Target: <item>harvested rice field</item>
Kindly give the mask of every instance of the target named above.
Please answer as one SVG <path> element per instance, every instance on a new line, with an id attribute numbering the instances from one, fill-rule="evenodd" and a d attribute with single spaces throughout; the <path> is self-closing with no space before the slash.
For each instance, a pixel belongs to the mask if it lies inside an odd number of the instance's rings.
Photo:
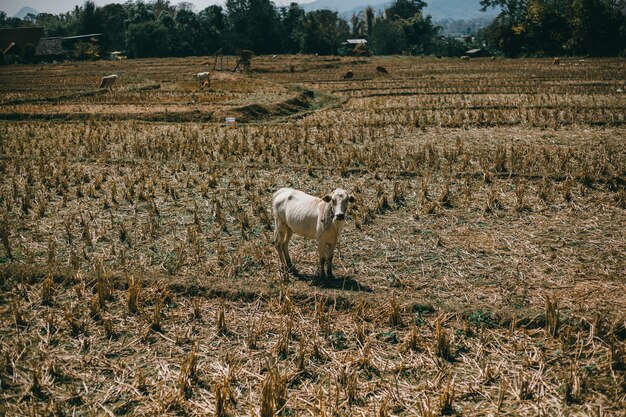
<path id="1" fill-rule="evenodd" d="M 527 416 L 625 416 L 626 394 L 626 59 L 562 59 L 558 67 L 547 59 L 445 59 L 406 57 L 340 58 L 296 55 L 254 57 L 249 73 L 213 70 L 210 57 L 60 63 L 0 67 L 0 415 L 13 416 Z M 281 187 L 292 187 L 320 197 L 340 186 L 354 195 L 334 259 L 334 278 L 318 278 L 316 242 L 295 236 L 289 245 L 298 273 L 282 271 L 273 241 L 272 194 Z M 102 76 L 114 73 L 120 78 L 112 91 L 97 89 Z M 212 69 L 210 86 L 199 86 L 192 74 Z M 235 126 L 226 126 L 225 117 L 235 117 Z"/>

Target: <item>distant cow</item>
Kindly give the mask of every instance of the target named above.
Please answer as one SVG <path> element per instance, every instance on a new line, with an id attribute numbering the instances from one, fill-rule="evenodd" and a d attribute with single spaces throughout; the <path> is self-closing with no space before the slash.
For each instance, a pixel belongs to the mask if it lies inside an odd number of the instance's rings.
<path id="1" fill-rule="evenodd" d="M 116 74 L 111 74 L 113 75 L 109 75 L 102 77 L 100 86 L 98 87 L 101 89 L 112 89 L 115 85 L 117 81 L 118 77 Z"/>
<path id="2" fill-rule="evenodd" d="M 377 66 L 376 69 L 377 73 L 382 74 L 388 74 L 388 70 L 385 68 L 381 66 Z"/>
<path id="3" fill-rule="evenodd" d="M 465 61 L 469 61 L 470 59 L 470 57 L 468 56 L 461 56 L 461 60 Z"/>
<path id="4" fill-rule="evenodd" d="M 352 79 L 354 77 L 354 73 L 350 70 L 348 71 L 343 75 L 343 79 Z"/>
<path id="5" fill-rule="evenodd" d="M 210 72 L 206 71 L 208 72 L 201 72 L 194 75 L 194 78 L 198 81 L 199 87 L 203 87 L 206 81 L 206 85 L 210 84 Z"/>
<path id="6" fill-rule="evenodd" d="M 553 60 L 553 65 L 560 65 L 560 59 L 559 57 L 555 57 Z"/>
<path id="7" fill-rule="evenodd" d="M 342 189 L 337 189 L 321 198 L 315 197 L 298 190 L 287 188 L 281 188 L 274 194 L 272 203 L 275 221 L 275 229 L 274 233 L 275 245 L 279 255 L 281 266 L 285 265 L 290 273 L 295 270 L 291 261 L 288 250 L 288 245 L 293 233 L 315 240 L 317 243 L 320 266 L 319 273 L 320 277 L 333 277 L 332 270 L 332 262 L 334 250 L 337 244 L 344 222 L 348 204 L 354 202 L 355 198 Z"/>

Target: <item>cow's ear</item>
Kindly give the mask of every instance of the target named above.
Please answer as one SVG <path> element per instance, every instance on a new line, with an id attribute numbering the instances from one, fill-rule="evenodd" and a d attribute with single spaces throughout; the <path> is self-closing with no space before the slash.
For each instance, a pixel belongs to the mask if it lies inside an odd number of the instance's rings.
<path id="1" fill-rule="evenodd" d="M 356 202 L 356 198 L 352 195 L 349 195 L 348 200 L 349 203 L 352 203 Z"/>
<path id="2" fill-rule="evenodd" d="M 330 202 L 332 199 L 331 195 L 328 194 L 326 195 L 321 199 L 325 202 Z"/>

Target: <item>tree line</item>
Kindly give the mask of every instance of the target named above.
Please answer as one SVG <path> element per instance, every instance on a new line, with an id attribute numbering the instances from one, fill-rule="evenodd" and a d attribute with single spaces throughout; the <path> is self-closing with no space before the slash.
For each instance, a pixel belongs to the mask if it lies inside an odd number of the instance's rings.
<path id="1" fill-rule="evenodd" d="M 480 0 L 483 10 L 492 7 L 499 7 L 502 11 L 493 22 L 481 32 L 487 46 L 508 56 L 533 55 L 542 55 L 557 56 L 562 55 L 597 56 L 626 56 L 626 0 Z"/>
<path id="2" fill-rule="evenodd" d="M 470 44 L 442 35 L 442 30 L 423 12 L 427 2 L 420 0 L 396 0 L 381 13 L 369 7 L 347 21 L 331 10 L 318 10 L 306 12 L 296 2 L 284 7 L 278 7 L 270 0 L 226 0 L 225 6 L 213 5 L 196 12 L 192 4 L 184 2 L 175 5 L 166 0 L 157 0 L 147 3 L 141 0 L 131 0 L 121 4 L 109 4 L 98 8 L 91 0 L 67 13 L 29 15 L 25 19 L 9 18 L 0 11 L 0 27 L 39 26 L 47 37 L 101 33 L 100 46 L 103 51 L 123 50 L 132 58 L 151 57 L 209 55 L 221 49 L 226 53 L 232 53 L 239 49 L 249 49 L 258 54 L 298 53 L 337 54 L 341 43 L 349 38 L 366 38 L 372 54 L 425 54 L 457 56 L 471 46 L 486 47 L 493 52 L 513 56 L 524 54 L 562 55 L 567 54 L 598 55 L 617 55 L 626 53 L 626 0 L 481 0 L 482 8 L 499 7 L 502 13 L 489 25 L 475 34 L 474 43 Z"/>
<path id="3" fill-rule="evenodd" d="M 109 4 L 98 8 L 91 0 L 69 12 L 56 15 L 44 13 L 22 19 L 8 18 L 0 12 L 0 26 L 42 26 L 46 36 L 67 36 L 102 32 L 101 45 L 103 50 L 124 50 L 132 57 L 147 57 L 209 55 L 220 49 L 231 53 L 239 49 L 249 49 L 258 54 L 299 53 L 337 54 L 340 43 L 351 37 L 367 37 L 371 44 L 371 52 L 379 54 L 420 53 L 432 53 L 437 42 L 441 43 L 440 29 L 432 23 L 430 17 L 422 14 L 426 2 L 419 0 L 397 0 L 381 14 L 369 8 L 363 13 L 353 16 L 350 23 L 340 17 L 336 11 L 320 10 L 306 12 L 296 2 L 284 7 L 278 7 L 270 0 L 227 0 L 224 6 L 212 5 L 196 13 L 191 4 L 185 2 L 175 5 L 166 0 L 157 0 L 148 3 L 139 0 L 118 4 Z"/>

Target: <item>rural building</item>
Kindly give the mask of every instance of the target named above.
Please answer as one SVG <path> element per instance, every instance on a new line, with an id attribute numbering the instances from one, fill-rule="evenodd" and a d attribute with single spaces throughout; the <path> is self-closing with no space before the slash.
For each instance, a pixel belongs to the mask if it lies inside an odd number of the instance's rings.
<path id="1" fill-rule="evenodd" d="M 114 52 L 110 52 L 106 59 L 114 61 L 119 60 L 127 59 L 127 57 L 124 52 L 120 51 L 112 51 Z"/>
<path id="2" fill-rule="evenodd" d="M 3 55 L 15 54 L 16 55 L 21 55 L 24 48 L 28 45 L 35 47 L 38 45 L 39 41 L 43 34 L 43 27 L 30 27 L 28 28 L 10 28 L 0 29 L 0 48 L 2 51 Z"/>
<path id="3" fill-rule="evenodd" d="M 340 45 L 339 50 L 339 55 L 347 56 L 348 55 L 365 56 L 369 56 L 370 52 L 367 46 L 367 39 L 348 39 Z"/>
<path id="4" fill-rule="evenodd" d="M 44 38 L 40 39 L 39 43 L 36 49 L 36 57 L 42 60 L 63 59 L 69 55 L 69 51 L 63 47 L 62 42 L 63 38 L 59 37 L 55 37 L 51 38 Z"/>
<path id="5" fill-rule="evenodd" d="M 483 49 L 471 49 L 466 51 L 465 50 L 465 55 L 471 57 L 486 57 L 491 55 L 488 52 Z"/>
<path id="6" fill-rule="evenodd" d="M 76 42 L 82 41 L 93 42 L 97 42 L 98 38 L 104 34 L 102 33 L 96 33 L 92 34 L 87 34 L 74 36 L 64 37 L 62 38 L 65 44 L 71 45 Z"/>
<path id="7" fill-rule="evenodd" d="M 66 37 L 61 38 L 61 46 L 68 52 L 64 56 L 70 55 L 76 58 L 89 58 L 94 59 L 100 58 L 101 52 L 99 42 L 99 38 L 104 34 L 100 33 L 96 33 L 92 34 L 88 34 Z"/>
<path id="8" fill-rule="evenodd" d="M 363 45 L 367 44 L 367 40 L 365 39 L 347 39 L 346 42 L 347 44 L 354 45 Z"/>
<path id="9" fill-rule="evenodd" d="M 34 53 L 36 60 L 57 60 L 69 58 L 70 56 L 89 57 L 98 57 L 100 52 L 98 38 L 104 34 L 100 33 L 64 37 L 42 37 L 44 28 L 39 27 L 37 28 L 16 28 L 0 29 L 0 45 L 3 55 L 21 55 L 26 45 L 32 45 L 35 51 Z"/>

